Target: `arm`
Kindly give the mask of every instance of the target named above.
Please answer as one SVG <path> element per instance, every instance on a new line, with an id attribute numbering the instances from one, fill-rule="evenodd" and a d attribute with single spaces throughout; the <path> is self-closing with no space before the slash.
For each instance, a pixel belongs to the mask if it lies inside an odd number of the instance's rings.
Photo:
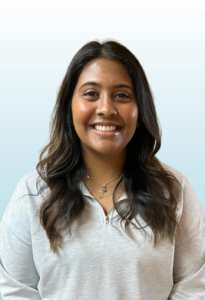
<path id="1" fill-rule="evenodd" d="M 205 226 L 204 229 L 195 236 L 186 242 L 176 248 L 175 253 L 174 268 L 173 273 L 174 283 L 173 288 L 171 292 L 169 300 L 203 300 L 205 299 Z"/>
<path id="2" fill-rule="evenodd" d="M 33 259 L 32 252 L 32 247 L 30 242 L 23 237 L 18 234 L 8 225 L 2 220 L 0 228 L 1 229 L 0 234 L 0 291 L 2 299 L 15 300 L 19 299 L 30 300 L 39 300 L 41 299 L 37 288 L 39 277 L 36 270 Z"/>
<path id="3" fill-rule="evenodd" d="M 30 172 L 20 180 L 11 198 L 4 213 L 0 226 L 0 292 L 2 299 L 15 300 L 37 300 L 41 299 L 38 289 L 39 276 L 36 269 L 33 257 L 32 246 L 32 238 L 30 226 L 30 219 L 29 215 L 35 212 L 30 210 L 28 204 L 32 202 L 32 198 L 28 195 L 31 193 L 36 193 L 35 188 L 35 176 L 35 172 Z"/>
<path id="4" fill-rule="evenodd" d="M 173 279 L 174 283 L 173 288 L 169 297 L 169 300 L 205 300 L 205 217 L 197 198 L 189 181 L 186 178 L 185 182 L 183 196 L 183 206 L 180 221 L 179 221 L 181 232 L 176 242 L 174 262 L 173 275 Z"/>

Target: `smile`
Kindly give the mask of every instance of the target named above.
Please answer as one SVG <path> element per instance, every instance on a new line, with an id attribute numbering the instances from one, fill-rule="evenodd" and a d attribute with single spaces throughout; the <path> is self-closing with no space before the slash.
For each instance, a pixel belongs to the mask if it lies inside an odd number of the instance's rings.
<path id="1" fill-rule="evenodd" d="M 116 126 L 111 125 L 113 126 L 95 125 L 93 127 L 98 131 L 108 132 L 112 132 L 117 130 L 119 128 Z"/>
<path id="2" fill-rule="evenodd" d="M 90 126 L 90 127 L 94 133 L 102 137 L 117 136 L 118 136 L 119 133 L 121 129 L 122 128 L 114 125 L 107 126 L 109 125 L 94 125 Z"/>

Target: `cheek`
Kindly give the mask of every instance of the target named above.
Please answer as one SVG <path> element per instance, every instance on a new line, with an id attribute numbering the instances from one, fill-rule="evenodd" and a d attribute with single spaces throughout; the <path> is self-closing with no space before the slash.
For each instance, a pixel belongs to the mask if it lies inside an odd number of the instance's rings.
<path id="1" fill-rule="evenodd" d="M 72 104 L 72 108 L 73 122 L 76 123 L 83 123 L 87 121 L 91 115 L 92 113 L 92 109 L 90 105 L 81 101 L 74 101 Z"/>
<path id="2" fill-rule="evenodd" d="M 126 114 L 126 118 L 130 124 L 134 124 L 132 125 L 136 126 L 138 118 L 138 109 L 135 103 L 134 105 L 130 106 L 127 111 Z"/>

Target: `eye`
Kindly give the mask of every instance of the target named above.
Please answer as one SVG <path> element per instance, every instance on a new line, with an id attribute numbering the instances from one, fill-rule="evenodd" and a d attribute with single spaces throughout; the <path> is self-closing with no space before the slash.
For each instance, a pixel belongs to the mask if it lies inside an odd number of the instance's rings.
<path id="1" fill-rule="evenodd" d="M 97 93 L 93 92 L 94 91 L 90 91 L 88 92 L 87 92 L 83 95 L 85 96 L 89 96 L 94 97 L 92 96 L 97 96 Z"/>
<path id="2" fill-rule="evenodd" d="M 116 100 L 123 103 L 126 103 L 130 101 L 130 99 L 129 95 L 128 95 L 124 93 L 119 93 L 114 96 L 118 99 Z"/>
<path id="3" fill-rule="evenodd" d="M 129 96 L 127 94 L 123 93 L 119 93 L 115 95 L 120 97 L 118 98 L 129 98 Z"/>

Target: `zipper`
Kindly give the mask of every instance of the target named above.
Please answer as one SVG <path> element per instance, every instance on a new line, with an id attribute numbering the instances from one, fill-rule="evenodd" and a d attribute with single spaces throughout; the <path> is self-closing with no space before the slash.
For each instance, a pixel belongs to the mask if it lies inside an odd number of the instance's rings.
<path id="1" fill-rule="evenodd" d="M 97 200 L 95 200 L 103 215 L 104 220 L 104 224 L 107 225 L 109 225 L 109 219 L 110 221 L 109 216 L 110 213 L 113 208 L 114 207 L 111 208 L 109 213 L 108 214 L 108 215 L 106 215 L 103 209 L 103 208 Z"/>
<path id="2" fill-rule="evenodd" d="M 109 216 L 107 215 L 105 215 L 105 224 L 109 224 Z"/>

